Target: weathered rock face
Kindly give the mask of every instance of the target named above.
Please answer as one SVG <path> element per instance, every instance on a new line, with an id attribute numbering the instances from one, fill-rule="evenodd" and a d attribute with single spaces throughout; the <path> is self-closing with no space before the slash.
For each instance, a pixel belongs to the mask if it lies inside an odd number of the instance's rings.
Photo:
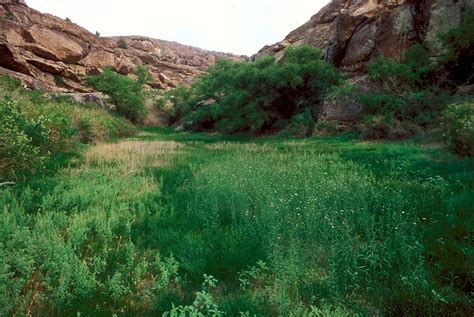
<path id="1" fill-rule="evenodd" d="M 333 0 L 305 24 L 292 32 L 282 41 L 271 46 L 266 46 L 255 55 L 257 56 L 269 54 L 281 58 L 284 48 L 293 45 L 297 46 L 306 44 L 322 49 L 325 58 L 347 73 L 358 75 L 364 72 L 369 61 L 380 55 L 399 59 L 404 51 L 415 43 L 424 43 L 429 42 L 435 56 L 439 51 L 438 34 L 458 25 L 466 8 L 474 7 L 474 0 Z"/>
<path id="2" fill-rule="evenodd" d="M 215 63 L 216 58 L 224 58 L 243 61 L 246 57 L 209 51 L 176 43 L 137 36 L 102 38 L 69 21 L 30 9 L 23 0 L 0 0 L 0 73 L 19 78 L 28 86 L 59 92 L 87 92 L 91 90 L 84 86 L 82 81 L 85 75 L 99 74 L 101 67 L 110 66 L 121 74 L 133 76 L 133 72 L 138 65 L 146 65 L 154 79 L 148 85 L 154 88 L 167 89 L 182 83 L 187 83 Z M 120 39 L 126 43 L 126 49 L 117 47 Z"/>
<path id="3" fill-rule="evenodd" d="M 469 8 L 474 8 L 474 0 L 332 0 L 329 4 L 302 26 L 292 32 L 282 41 L 273 45 L 262 48 L 253 58 L 263 55 L 274 55 L 278 59 L 282 58 L 284 49 L 289 46 L 309 45 L 320 48 L 325 59 L 331 62 L 347 74 L 350 82 L 355 83 L 364 90 L 371 90 L 366 74 L 367 65 L 375 58 L 381 55 L 399 60 L 406 49 L 416 43 L 422 43 L 425 47 L 429 48 L 434 56 L 438 55 L 441 50 L 438 38 L 439 34 L 459 25 L 462 20 L 463 12 Z M 363 108 L 355 102 L 351 104 L 343 106 L 336 100 L 327 100 L 323 103 L 321 115 L 328 120 L 349 121 L 359 120 Z"/>

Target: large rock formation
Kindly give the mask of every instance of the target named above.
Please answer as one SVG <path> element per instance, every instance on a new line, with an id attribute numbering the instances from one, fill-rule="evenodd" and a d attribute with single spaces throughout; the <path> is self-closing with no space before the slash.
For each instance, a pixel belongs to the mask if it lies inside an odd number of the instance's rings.
<path id="1" fill-rule="evenodd" d="M 306 23 L 289 34 L 284 40 L 273 45 L 262 48 L 253 58 L 263 55 L 274 55 L 278 59 L 282 58 L 285 47 L 294 46 L 308 45 L 320 48 L 325 59 L 331 62 L 347 74 L 350 82 L 356 84 L 366 91 L 372 89 L 365 74 L 367 67 L 371 60 L 381 55 L 399 60 L 406 49 L 416 43 L 421 43 L 432 52 L 434 57 L 442 51 L 437 35 L 461 24 L 464 11 L 469 8 L 474 8 L 474 0 L 333 0 Z M 322 109 L 322 116 L 329 120 L 348 121 L 358 120 L 362 112 L 361 106 L 354 102 L 343 106 L 336 100 L 325 100 Z"/>
<path id="2" fill-rule="evenodd" d="M 465 8 L 474 7 L 474 0 L 333 0 L 306 23 L 292 32 L 282 41 L 273 45 L 262 48 L 256 56 L 271 54 L 281 57 L 285 48 L 291 45 L 299 46 L 305 44 L 321 48 L 326 59 L 346 72 L 356 74 L 364 72 L 367 63 L 375 57 L 381 55 L 398 59 L 406 49 L 415 43 L 430 43 L 427 47 L 431 48 L 435 56 L 439 51 L 438 34 L 460 24 Z"/>
<path id="3" fill-rule="evenodd" d="M 153 88 L 167 89 L 181 83 L 187 83 L 215 62 L 216 58 L 245 59 L 245 57 L 209 51 L 172 42 L 136 36 L 119 38 L 102 38 L 71 22 L 48 14 L 43 14 L 29 7 L 21 0 L 0 0 L 0 74 L 6 74 L 19 78 L 27 85 L 33 88 L 59 92 L 73 91 L 80 92 L 90 91 L 82 82 L 83 77 L 90 74 L 97 74 L 103 66 L 111 66 L 119 73 L 132 76 L 135 68 L 142 63 L 147 66 L 153 79 L 149 84 Z M 118 41 L 124 41 L 120 46 L 125 48 L 119 48 Z"/>

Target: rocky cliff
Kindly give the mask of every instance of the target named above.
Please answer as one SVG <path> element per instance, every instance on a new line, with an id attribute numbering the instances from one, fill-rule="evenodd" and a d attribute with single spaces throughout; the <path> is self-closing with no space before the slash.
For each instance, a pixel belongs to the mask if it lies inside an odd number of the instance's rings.
<path id="1" fill-rule="evenodd" d="M 438 34 L 460 24 L 464 11 L 470 7 L 474 7 L 474 0 L 333 0 L 305 24 L 292 32 L 282 41 L 273 45 L 264 47 L 256 56 L 270 54 L 281 57 L 285 48 L 291 45 L 308 45 L 321 48 L 326 59 L 347 73 L 357 74 L 363 72 L 369 61 L 380 55 L 399 59 L 402 53 L 409 47 L 415 43 L 431 43 L 427 45 L 435 55 L 439 53 Z"/>
<path id="2" fill-rule="evenodd" d="M 245 57 L 209 51 L 166 41 L 137 36 L 102 38 L 73 23 L 51 15 L 41 13 L 27 6 L 23 0 L 0 0 L 0 74 L 7 74 L 20 79 L 32 88 L 58 92 L 76 91 L 81 92 L 89 92 L 88 88 L 83 85 L 82 80 L 86 75 L 98 73 L 102 66 L 111 66 L 119 73 L 132 76 L 137 65 L 143 64 L 147 66 L 153 79 L 149 84 L 153 88 L 167 89 L 181 83 L 187 83 L 215 62 L 216 58 L 225 58 L 239 60 Z"/>

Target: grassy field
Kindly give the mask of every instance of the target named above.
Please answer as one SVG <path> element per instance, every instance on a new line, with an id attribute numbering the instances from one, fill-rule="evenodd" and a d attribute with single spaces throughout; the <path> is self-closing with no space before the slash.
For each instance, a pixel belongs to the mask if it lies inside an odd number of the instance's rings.
<path id="1" fill-rule="evenodd" d="M 99 144 L 86 149 L 57 173 L 0 192 L 0 315 L 67 316 L 159 316 L 168 311 L 171 316 L 238 316 L 403 316 L 472 316 L 474 265 L 473 237 L 474 217 L 474 161 L 455 158 L 439 147 L 407 143 L 364 143 L 351 136 L 299 139 L 228 137 L 213 135 L 178 133 L 160 129 L 145 129 L 136 137 L 109 144 Z"/>

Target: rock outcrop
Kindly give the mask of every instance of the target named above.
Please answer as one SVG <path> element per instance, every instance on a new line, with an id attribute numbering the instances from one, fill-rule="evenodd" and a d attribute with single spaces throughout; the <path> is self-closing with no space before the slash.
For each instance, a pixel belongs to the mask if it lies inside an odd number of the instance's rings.
<path id="1" fill-rule="evenodd" d="M 87 75 L 99 73 L 102 66 L 109 66 L 122 74 L 132 76 L 136 67 L 142 64 L 147 66 L 153 79 L 148 85 L 153 88 L 168 89 L 182 83 L 188 83 L 196 76 L 205 71 L 207 67 L 215 63 L 216 58 L 224 58 L 242 61 L 246 57 L 210 51 L 166 41 L 137 36 L 102 38 L 69 21 L 47 14 L 41 13 L 29 7 L 21 0 L 0 0 L 0 74 L 6 74 L 20 79 L 26 85 L 32 88 L 60 92 L 90 92 L 89 88 L 85 87 L 82 80 Z"/>
<path id="2" fill-rule="evenodd" d="M 438 54 L 440 49 L 438 39 L 438 34 L 458 25 L 462 20 L 463 12 L 470 7 L 474 7 L 474 0 L 333 0 L 306 23 L 292 32 L 282 41 L 273 45 L 262 48 L 255 56 L 271 54 L 281 58 L 284 49 L 291 45 L 299 46 L 304 44 L 320 48 L 326 59 L 347 73 L 359 75 L 365 71 L 368 62 L 379 55 L 399 59 L 404 51 L 415 43 L 423 43 L 432 50 L 434 55 Z"/>
<path id="3" fill-rule="evenodd" d="M 366 75 L 367 65 L 375 58 L 381 55 L 399 60 L 406 49 L 416 43 L 420 43 L 430 50 L 434 57 L 440 54 L 442 50 L 437 35 L 461 24 L 464 10 L 474 7 L 474 0 L 333 0 L 306 23 L 289 34 L 284 40 L 273 45 L 262 48 L 253 58 L 264 55 L 273 55 L 279 60 L 288 46 L 295 46 L 308 45 L 320 48 L 325 58 L 347 74 L 350 83 L 354 83 L 366 91 L 372 89 Z M 363 109 L 355 102 L 343 106 L 336 100 L 329 99 L 324 101 L 321 111 L 322 116 L 328 120 L 347 121 L 359 120 Z"/>

